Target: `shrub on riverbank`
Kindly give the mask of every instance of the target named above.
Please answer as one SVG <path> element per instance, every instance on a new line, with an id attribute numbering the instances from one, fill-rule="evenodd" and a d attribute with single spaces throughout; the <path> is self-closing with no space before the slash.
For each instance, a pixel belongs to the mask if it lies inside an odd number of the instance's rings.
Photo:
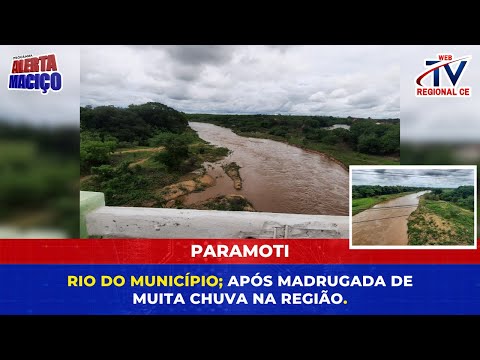
<path id="1" fill-rule="evenodd" d="M 458 206 L 451 202 L 439 200 L 429 200 L 422 196 L 418 208 L 412 213 L 408 219 L 408 233 L 409 245 L 473 245 L 474 241 L 474 212 Z"/>

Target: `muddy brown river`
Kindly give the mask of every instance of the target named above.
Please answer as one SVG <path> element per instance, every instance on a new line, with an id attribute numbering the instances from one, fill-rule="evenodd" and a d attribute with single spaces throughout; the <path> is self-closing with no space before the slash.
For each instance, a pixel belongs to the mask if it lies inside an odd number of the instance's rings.
<path id="1" fill-rule="evenodd" d="M 429 191 L 422 191 L 380 203 L 371 208 L 359 213 L 352 217 L 352 245 L 378 245 L 382 246 L 397 245 L 408 245 L 407 226 L 407 219 L 412 212 L 417 209 L 419 201 L 419 197 Z"/>
<path id="2" fill-rule="evenodd" d="M 205 163 L 208 172 L 216 181 L 215 185 L 203 191 L 187 195 L 183 203 L 187 205 L 208 199 L 219 195 L 236 194 L 245 196 L 252 204 L 257 211 L 284 213 L 328 215 L 348 215 L 349 191 L 349 173 L 341 165 L 321 154 L 310 152 L 276 141 L 238 136 L 232 130 L 207 123 L 189 122 L 190 127 L 196 131 L 201 138 L 214 145 L 228 148 L 232 151 L 225 159 L 216 163 Z M 234 189 L 232 180 L 226 175 L 221 166 L 234 161 L 241 166 L 240 173 L 243 182 L 241 190 Z"/>

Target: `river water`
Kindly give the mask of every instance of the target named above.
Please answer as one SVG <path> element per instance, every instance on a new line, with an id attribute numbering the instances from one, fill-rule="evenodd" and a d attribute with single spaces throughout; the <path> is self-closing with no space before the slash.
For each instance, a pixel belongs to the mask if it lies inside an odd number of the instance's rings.
<path id="1" fill-rule="evenodd" d="M 190 204 L 220 195 L 237 194 L 245 196 L 252 204 L 257 211 L 284 213 L 325 215 L 348 215 L 349 195 L 349 174 L 340 164 L 320 154 L 303 150 L 299 148 L 276 141 L 238 136 L 232 130 L 207 123 L 189 122 L 190 127 L 197 132 L 201 138 L 214 145 L 226 147 L 231 150 L 231 154 L 221 161 L 216 163 L 205 163 L 208 172 L 216 181 L 215 185 L 208 188 L 204 191 L 190 194 L 185 197 L 184 204 Z M 242 190 L 234 190 L 233 182 L 224 172 L 220 165 L 235 161 L 240 167 L 240 174 L 243 181 Z"/>
<path id="2" fill-rule="evenodd" d="M 410 214 L 417 209 L 420 196 L 429 191 L 422 191 L 394 199 L 378 204 L 371 208 L 359 213 L 352 217 L 352 245 L 377 245 L 384 246 L 395 245 L 408 245 L 407 221 Z"/>

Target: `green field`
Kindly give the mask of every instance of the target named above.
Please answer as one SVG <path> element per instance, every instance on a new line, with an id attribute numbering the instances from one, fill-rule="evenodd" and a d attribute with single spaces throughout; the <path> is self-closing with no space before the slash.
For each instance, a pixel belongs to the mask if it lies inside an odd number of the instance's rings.
<path id="1" fill-rule="evenodd" d="M 427 200 L 422 198 L 416 211 L 412 213 L 408 220 L 408 229 L 409 245 L 474 245 L 474 212 L 458 206 L 450 202 L 439 200 Z"/>
<path id="2" fill-rule="evenodd" d="M 402 192 L 402 193 L 382 195 L 371 197 L 364 198 L 352 199 L 352 215 L 355 215 L 374 206 L 375 205 L 380 203 L 386 201 L 407 195 L 414 192 Z"/>

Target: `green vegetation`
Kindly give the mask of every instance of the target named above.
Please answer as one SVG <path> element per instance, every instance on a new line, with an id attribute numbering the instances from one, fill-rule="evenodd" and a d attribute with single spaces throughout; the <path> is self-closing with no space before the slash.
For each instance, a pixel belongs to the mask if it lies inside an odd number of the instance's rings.
<path id="1" fill-rule="evenodd" d="M 449 201 L 437 200 L 428 200 L 424 195 L 420 200 L 419 206 L 410 216 L 408 220 L 408 231 L 409 245 L 474 245 L 474 212 L 461 207 Z"/>
<path id="2" fill-rule="evenodd" d="M 379 195 L 370 197 L 358 198 L 352 199 L 352 215 L 355 215 L 374 206 L 379 203 L 380 203 L 400 197 L 413 193 L 414 191 L 408 192 L 402 192 L 391 194 Z"/>
<path id="3" fill-rule="evenodd" d="M 427 144 L 402 142 L 401 149 L 401 163 L 414 165 L 418 164 L 431 165 L 477 165 L 477 198 L 479 198 L 480 184 L 480 146 L 476 143 L 468 143 L 464 142 L 454 143 L 425 143 Z M 480 214 L 477 213 L 477 222 L 480 227 Z"/>
<path id="4" fill-rule="evenodd" d="M 120 147 L 129 147 L 139 145 L 149 146 L 149 140 L 156 131 L 165 132 L 181 133 L 187 129 L 188 125 L 185 115 L 161 103 L 150 102 L 142 105 L 130 105 L 126 108 L 122 108 L 113 106 L 101 106 L 93 108 L 89 106 L 81 107 L 80 112 L 82 132 L 86 130 L 94 132 L 99 135 L 103 141 L 109 138 L 116 139 Z"/>
<path id="5" fill-rule="evenodd" d="M 205 201 L 197 206 L 197 209 L 215 210 L 230 211 L 255 211 L 252 205 L 247 199 L 240 195 L 222 195 Z"/>
<path id="6" fill-rule="evenodd" d="M 119 165 L 123 162 L 127 162 L 130 163 L 130 166 L 138 162 L 142 162 L 144 160 L 148 160 L 154 153 L 163 150 L 159 148 L 150 147 L 142 150 L 135 148 L 119 150 L 110 154 L 109 160 L 106 162 L 115 165 Z"/>
<path id="7" fill-rule="evenodd" d="M 199 138 L 193 131 L 178 134 L 170 132 L 160 132 L 154 137 L 150 141 L 152 145 L 156 146 L 160 145 L 164 147 L 164 151 L 161 151 L 154 155 L 154 160 L 161 164 L 165 165 L 170 172 L 177 172 L 186 173 L 194 169 L 199 158 L 192 156 L 188 146 Z"/>
<path id="8" fill-rule="evenodd" d="M 100 135 L 101 134 L 85 130 L 80 133 L 81 142 L 80 145 L 80 170 L 82 174 L 89 173 L 92 167 L 108 163 L 111 155 L 116 148 L 118 143 L 116 139 L 111 137 L 106 138 L 103 140 Z"/>
<path id="9" fill-rule="evenodd" d="M 258 115 L 225 115 L 203 114 L 186 114 L 189 121 L 207 122 L 230 128 L 237 134 L 243 136 L 265 138 L 284 142 L 307 149 L 323 152 L 341 162 L 346 166 L 354 164 L 399 164 L 400 128 L 399 119 L 383 119 L 377 120 L 369 119 L 337 118 L 328 116 Z M 338 128 L 332 129 L 331 127 L 338 124 L 348 125 L 351 129 Z"/>
<path id="10" fill-rule="evenodd" d="M 231 162 L 223 166 L 222 167 L 226 173 L 230 172 L 239 173 L 239 169 L 242 168 L 235 162 Z"/>
<path id="11" fill-rule="evenodd" d="M 202 162 L 214 162 L 226 156 L 229 149 L 215 147 L 202 140 L 188 125 L 188 121 L 201 121 L 213 123 L 230 128 L 238 134 L 272 139 L 327 154 L 346 166 L 350 164 L 399 164 L 399 119 L 378 120 L 313 116 L 185 114 L 162 104 L 150 102 L 142 105 L 131 105 L 125 108 L 110 106 L 80 108 L 81 122 L 80 165 L 82 178 L 81 190 L 104 191 L 107 205 L 128 206 L 171 206 L 173 199 L 178 207 L 178 199 L 169 194 L 165 187 L 181 180 L 183 176 L 201 168 Z M 242 189 L 238 168 L 223 169 L 234 180 L 235 189 Z M 349 125 L 349 130 L 341 128 L 329 129 L 333 125 Z M 180 194 L 182 189 L 176 189 Z"/>
<path id="12" fill-rule="evenodd" d="M 461 186 L 455 189 L 441 189 L 439 188 L 433 189 L 431 193 L 425 194 L 425 199 L 430 200 L 442 200 L 447 201 L 471 211 L 474 211 L 474 186 Z"/>
<path id="13" fill-rule="evenodd" d="M 302 138 L 290 137 L 287 142 L 292 145 L 326 154 L 341 162 L 344 166 L 355 165 L 399 165 L 399 160 L 398 156 L 381 156 L 362 153 L 352 150 L 346 145 L 338 144 L 334 145 L 324 144 L 326 143 L 307 142 Z"/>
<path id="14" fill-rule="evenodd" d="M 238 190 L 242 189 L 243 184 L 242 183 L 242 179 L 239 171 L 241 167 L 235 162 L 231 162 L 229 163 L 222 166 L 222 167 L 225 173 L 233 180 L 235 189 Z"/>
<path id="15" fill-rule="evenodd" d="M 111 154 L 118 148 L 132 148 L 140 146 L 151 146 L 152 137 L 156 142 L 170 141 L 173 148 L 177 141 L 173 135 L 169 137 L 168 133 L 179 135 L 178 143 L 188 141 L 181 136 L 188 128 L 188 124 L 184 114 L 162 104 L 150 102 L 142 105 L 131 105 L 126 108 L 120 108 L 112 106 L 102 106 L 94 108 L 89 106 L 80 108 L 80 122 L 81 132 L 80 155 L 81 174 L 89 174 L 92 167 L 110 163 Z M 187 155 L 179 153 L 184 147 L 172 153 L 172 158 Z"/>
<path id="16" fill-rule="evenodd" d="M 79 234 L 78 152 L 79 148 L 78 128 L 73 127 L 57 128 L 42 128 L 25 125 L 14 125 L 0 122 L 0 225 L 13 226 L 28 229 L 44 228 L 60 231 L 67 237 L 78 238 Z"/>
<path id="17" fill-rule="evenodd" d="M 358 199 L 368 197 L 372 197 L 376 196 L 381 195 L 395 194 L 408 192 L 409 193 L 421 191 L 428 189 L 423 187 L 398 186 L 391 186 L 369 185 L 352 185 L 352 199 Z"/>
<path id="18" fill-rule="evenodd" d="M 424 190 L 431 190 L 420 198 L 419 207 L 408 217 L 408 233 L 409 245 L 472 245 L 474 241 L 474 186 L 461 186 L 455 189 L 447 188 L 427 188 L 400 186 L 389 186 L 353 185 L 352 190 L 352 215 L 355 215 L 374 206 L 379 203 L 416 192 Z"/>
<path id="19" fill-rule="evenodd" d="M 201 168 L 203 162 L 219 160 L 228 154 L 228 149 L 213 146 L 199 138 L 196 132 L 189 128 L 184 114 L 159 103 L 149 103 L 141 105 L 131 105 L 126 108 L 118 108 L 111 106 L 81 108 L 81 129 L 80 162 L 82 175 L 81 190 L 105 192 L 106 205 L 114 206 L 135 206 L 164 207 L 168 201 L 163 188 L 176 182 L 184 175 Z"/>
<path id="20" fill-rule="evenodd" d="M 142 163 L 136 165 L 131 159 L 133 153 L 122 153 L 112 156 L 111 164 L 105 164 L 91 169 L 92 176 L 81 182 L 81 190 L 105 192 L 106 205 L 117 206 L 136 206 L 163 207 L 166 203 L 163 193 L 159 190 L 180 180 L 181 176 L 202 167 L 202 162 L 219 160 L 224 156 L 218 154 L 227 154 L 229 150 L 224 148 L 220 151 L 213 146 L 205 143 L 197 137 L 195 141 L 187 146 L 187 157 L 176 166 L 172 166 L 170 162 L 171 156 L 158 156 L 162 154 L 169 154 L 165 151 L 139 153 L 147 156 L 138 155 Z M 202 154 L 198 152 L 199 145 L 204 149 Z"/>

